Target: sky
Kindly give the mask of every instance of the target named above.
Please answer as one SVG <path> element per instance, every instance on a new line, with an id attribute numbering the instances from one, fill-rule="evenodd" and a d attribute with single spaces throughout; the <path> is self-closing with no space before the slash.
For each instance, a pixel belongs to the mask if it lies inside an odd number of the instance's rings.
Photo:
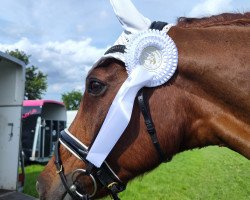
<path id="1" fill-rule="evenodd" d="M 115 15 L 110 4 L 109 0 L 21 0 L 0 0 L 0 51 L 12 50 L 19 49 L 31 56 L 30 60 L 32 64 L 36 66 L 44 73 L 48 75 L 48 88 L 43 98 L 61 101 L 61 94 L 75 90 L 79 90 L 83 92 L 85 88 L 85 79 L 88 71 L 91 67 L 116 40 L 122 32 L 122 28 Z M 170 23 L 176 23 L 177 17 L 203 17 L 218 14 L 225 12 L 250 12 L 250 0 L 132 0 L 138 10 L 152 21 L 164 21 Z"/>

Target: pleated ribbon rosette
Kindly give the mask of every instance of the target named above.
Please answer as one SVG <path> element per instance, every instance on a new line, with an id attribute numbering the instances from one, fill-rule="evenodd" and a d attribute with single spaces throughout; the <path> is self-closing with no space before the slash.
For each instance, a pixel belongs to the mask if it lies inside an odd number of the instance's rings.
<path id="1" fill-rule="evenodd" d="M 171 38 L 167 35 L 165 31 L 153 30 L 149 30 L 147 29 L 130 35 L 129 41 L 126 41 L 126 51 L 125 55 L 113 56 L 123 61 L 125 64 L 128 75 L 128 77 L 122 85 L 115 97 L 99 132 L 93 144 L 92 145 L 86 158 L 97 167 L 100 167 L 115 145 L 128 125 L 130 120 L 136 95 L 139 90 L 144 87 L 157 87 L 167 82 L 172 76 L 177 68 L 178 58 L 178 54 L 176 46 Z M 112 57 L 112 55 L 107 55 L 106 57 Z"/>

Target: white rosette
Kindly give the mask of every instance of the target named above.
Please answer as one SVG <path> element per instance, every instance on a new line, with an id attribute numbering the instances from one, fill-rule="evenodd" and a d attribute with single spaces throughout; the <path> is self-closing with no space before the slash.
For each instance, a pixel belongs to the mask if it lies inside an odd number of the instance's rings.
<path id="1" fill-rule="evenodd" d="M 122 85 L 114 99 L 109 110 L 101 128 L 86 158 L 97 167 L 100 167 L 126 128 L 130 120 L 136 95 L 139 90 L 143 87 L 155 87 L 166 83 L 173 75 L 177 67 L 178 57 L 177 49 L 172 39 L 163 32 L 156 30 L 147 30 L 134 35 L 127 46 L 125 57 L 125 63 L 128 74 L 128 77 Z"/>
<path id="2" fill-rule="evenodd" d="M 138 34 L 131 38 L 131 42 L 127 46 L 125 58 L 125 63 L 127 71 L 130 76 L 135 67 L 139 66 L 153 75 L 152 79 L 144 86 L 151 87 L 155 87 L 163 84 L 167 82 L 171 78 L 175 71 L 177 67 L 178 59 L 178 54 L 176 46 L 172 39 L 162 31 L 149 29 Z"/>

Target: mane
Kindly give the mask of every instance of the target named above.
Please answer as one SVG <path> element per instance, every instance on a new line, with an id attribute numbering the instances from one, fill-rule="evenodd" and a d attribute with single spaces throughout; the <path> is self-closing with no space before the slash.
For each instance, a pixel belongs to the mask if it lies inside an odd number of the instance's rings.
<path id="1" fill-rule="evenodd" d="M 210 17 L 196 18 L 191 18 L 181 17 L 178 19 L 178 23 L 177 26 L 184 28 L 202 27 L 221 26 L 231 25 L 238 26 L 250 26 L 250 12 L 248 12 L 243 14 L 237 13 L 225 13 L 217 15 L 214 15 Z"/>

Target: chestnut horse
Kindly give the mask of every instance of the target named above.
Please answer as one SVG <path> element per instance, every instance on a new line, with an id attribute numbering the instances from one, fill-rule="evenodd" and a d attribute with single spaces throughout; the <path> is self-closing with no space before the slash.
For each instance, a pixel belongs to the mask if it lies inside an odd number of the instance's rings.
<path id="1" fill-rule="evenodd" d="M 223 14 L 202 19 L 180 18 L 177 25 L 171 28 L 168 34 L 175 42 L 179 52 L 178 68 L 170 82 L 155 88 L 144 88 L 149 100 L 149 106 L 161 147 L 165 154 L 169 158 L 178 153 L 186 150 L 213 145 L 221 145 L 229 148 L 250 159 L 250 24 L 250 13 L 243 14 Z M 86 81 L 86 90 L 83 96 L 78 113 L 69 130 L 75 137 L 88 146 L 98 132 L 113 100 L 120 87 L 127 77 L 123 62 L 111 58 L 106 60 L 90 72 Z M 139 110 L 138 103 L 135 101 L 130 123 L 106 160 L 118 177 L 125 183 L 137 176 L 142 174 L 158 166 L 160 162 L 157 152 L 148 135 L 143 117 Z M 54 164 L 55 158 L 53 157 L 39 177 L 37 187 L 41 199 L 64 199 L 66 192 L 59 176 L 55 173 L 56 169 Z M 60 153 L 65 175 L 69 182 L 72 172 L 76 169 L 85 168 L 85 164 L 79 160 L 64 147 L 60 145 Z M 77 181 L 84 186 L 85 190 L 91 191 L 93 187 L 92 183 L 85 177 L 80 177 Z M 107 194 L 107 189 L 98 187 L 95 199 Z M 111 138 L 113 133 L 109 133 Z"/>

